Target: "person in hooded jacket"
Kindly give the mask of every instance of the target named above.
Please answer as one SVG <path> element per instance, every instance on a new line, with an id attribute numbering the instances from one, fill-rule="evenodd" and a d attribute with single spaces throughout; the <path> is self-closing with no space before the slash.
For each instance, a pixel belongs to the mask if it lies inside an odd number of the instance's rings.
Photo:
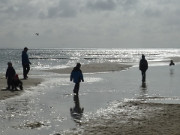
<path id="1" fill-rule="evenodd" d="M 11 62 L 9 62 L 7 63 L 8 67 L 6 71 L 6 75 L 7 83 L 8 87 L 7 88 L 9 91 L 11 87 L 12 91 L 14 89 L 13 80 L 14 77 L 16 73 L 13 67 Z"/>
<path id="2" fill-rule="evenodd" d="M 82 73 L 81 68 L 80 70 L 81 64 L 79 63 L 77 63 L 76 67 L 74 67 L 71 73 L 70 77 L 70 81 L 73 81 L 75 84 L 73 91 L 77 96 L 79 92 L 80 83 L 81 81 L 84 82 L 83 74 Z"/>
<path id="3" fill-rule="evenodd" d="M 142 76 L 142 82 L 144 83 L 146 80 L 146 72 L 148 68 L 148 63 L 146 59 L 145 60 L 145 56 L 146 55 L 142 54 L 142 58 L 139 63 L 139 70 L 141 70 Z"/>

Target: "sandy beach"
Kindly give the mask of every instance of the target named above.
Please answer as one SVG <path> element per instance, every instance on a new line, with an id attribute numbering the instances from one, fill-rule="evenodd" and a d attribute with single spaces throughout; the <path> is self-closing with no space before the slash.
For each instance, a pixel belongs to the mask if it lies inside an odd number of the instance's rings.
<path id="1" fill-rule="evenodd" d="M 81 123 L 81 125 L 80 129 L 75 129 L 69 132 L 63 133 L 66 135 L 74 134 L 75 135 L 90 135 L 88 134 L 97 135 L 110 135 L 108 134 L 117 135 L 172 135 L 179 135 L 180 133 L 180 105 L 178 104 L 151 103 L 141 102 L 126 102 L 125 104 L 121 105 L 118 106 L 119 110 L 119 113 L 112 113 L 110 112 L 106 115 L 93 119 L 91 119 L 87 122 Z M 100 63 L 102 64 L 97 64 L 83 65 L 82 67 L 82 71 L 86 73 L 99 72 L 119 71 L 122 70 L 129 68 L 131 66 L 125 65 L 123 67 L 123 65 L 115 63 Z M 53 72 L 62 74 L 65 73 L 70 73 L 70 72 L 72 68 L 68 68 L 66 69 L 54 70 L 50 72 Z M 175 58 L 171 58 L 176 62 L 179 62 L 179 57 Z M 125 109 L 127 113 L 123 111 L 120 110 Z M 107 117 L 108 114 L 108 119 Z"/>
<path id="2" fill-rule="evenodd" d="M 110 63 L 93 63 L 85 65 L 82 65 L 81 68 L 82 72 L 85 73 L 91 73 L 104 72 L 108 72 L 119 71 L 124 70 L 132 66 L 132 65 L 121 64 L 117 63 L 112 63 L 108 62 Z M 71 67 L 62 69 L 46 70 L 49 72 L 52 72 L 62 74 L 70 74 L 73 68 L 74 67 Z"/>
<path id="3" fill-rule="evenodd" d="M 106 115 L 101 116 L 100 118 L 92 119 L 85 123 L 82 123 L 82 129 L 76 130 L 66 133 L 64 134 L 69 135 L 101 135 L 154 135 L 179 135 L 180 133 L 180 105 L 178 104 L 166 104 L 148 103 L 132 102 L 128 102 L 126 103 L 118 106 L 119 112 L 117 113 L 113 113 L 111 112 Z M 126 109 L 126 112 L 122 111 L 122 109 Z"/>
<path id="4" fill-rule="evenodd" d="M 178 104 L 151 103 L 149 102 L 131 101 L 133 102 L 125 102 L 115 107 L 120 111 L 115 113 L 111 112 L 107 112 L 99 117 L 95 117 L 94 119 L 90 119 L 87 121 L 82 121 L 79 128 L 74 129 L 67 132 L 53 134 L 56 135 L 62 134 L 73 135 L 71 134 L 78 135 L 90 135 L 88 134 L 96 135 L 110 135 L 108 134 L 117 135 L 173 135 L 180 135 L 180 105 Z M 107 72 L 119 71 L 127 69 L 132 66 L 123 64 L 113 63 L 101 63 L 97 64 L 82 65 L 82 69 L 83 73 Z M 26 80 L 22 80 L 24 84 L 24 90 L 22 91 L 15 91 L 13 92 L 5 90 L 6 84 L 6 79 L 1 76 L 1 80 L 0 89 L 1 87 L 0 96 L 0 100 L 6 99 L 15 96 L 19 95 L 28 88 L 32 86 L 36 86 L 44 80 L 37 78 L 30 78 Z M 60 74 L 70 74 L 72 67 L 71 68 L 52 70 L 47 71 Z"/>
<path id="5" fill-rule="evenodd" d="M 30 78 L 26 80 L 21 79 L 21 80 L 23 83 L 23 90 L 13 90 L 15 91 L 6 90 L 7 85 L 7 81 L 5 77 L 2 75 L 0 77 L 0 83 L 1 81 L 0 86 L 0 100 L 6 100 L 4 99 L 10 98 L 14 96 L 17 96 L 23 93 L 24 91 L 33 86 L 37 86 L 39 84 L 43 81 L 43 79 L 37 78 Z"/>
<path id="6" fill-rule="evenodd" d="M 132 66 L 128 65 L 127 65 L 115 63 L 99 63 L 97 64 L 93 63 L 95 64 L 82 65 L 82 67 L 81 68 L 83 73 L 87 73 L 104 72 L 119 71 L 124 70 Z M 7 81 L 5 77 L 2 75 L 0 75 L 0 93 L 0 100 L 3 100 L 11 97 L 14 96 L 20 95 L 23 91 L 20 90 L 16 91 L 12 91 L 6 90 L 7 85 Z M 44 79 L 36 78 L 29 78 L 26 80 L 21 79 L 23 83 L 24 90 L 32 86 L 36 86 L 42 82 L 43 80 Z M 51 70 L 47 70 L 45 71 L 52 72 L 60 74 L 70 74 L 73 68 L 74 67 L 68 67 L 70 68 L 58 69 Z"/>

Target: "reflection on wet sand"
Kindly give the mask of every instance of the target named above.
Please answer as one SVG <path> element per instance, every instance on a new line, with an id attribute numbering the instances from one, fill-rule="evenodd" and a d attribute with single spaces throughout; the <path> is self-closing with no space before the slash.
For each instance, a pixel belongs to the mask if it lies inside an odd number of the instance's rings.
<path id="1" fill-rule="evenodd" d="M 144 101 L 147 99 L 147 86 L 145 82 L 142 82 L 141 86 L 140 87 L 140 97 L 138 97 Z"/>
<path id="2" fill-rule="evenodd" d="M 170 67 L 170 76 L 173 76 L 174 74 L 174 68 Z"/>
<path id="3" fill-rule="evenodd" d="M 82 117 L 84 109 L 83 106 L 81 109 L 80 105 L 79 96 L 78 95 L 74 95 L 74 102 L 75 106 L 72 108 L 70 108 L 70 113 L 73 119 L 77 124 L 81 124 L 80 121 Z"/>
<path id="4" fill-rule="evenodd" d="M 29 100 L 27 99 L 23 99 L 15 101 L 12 102 L 8 102 L 4 105 L 6 105 L 6 113 L 3 113 L 7 116 L 5 117 L 11 118 L 12 116 L 15 117 L 15 116 L 18 117 L 27 116 L 30 108 L 29 108 L 28 104 L 29 106 Z"/>

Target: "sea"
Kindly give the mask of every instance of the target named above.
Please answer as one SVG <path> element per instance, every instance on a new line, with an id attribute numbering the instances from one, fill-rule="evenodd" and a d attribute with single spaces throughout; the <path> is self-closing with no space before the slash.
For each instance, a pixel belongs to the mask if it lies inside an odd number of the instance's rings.
<path id="1" fill-rule="evenodd" d="M 31 63 L 31 69 L 29 75 L 30 78 L 42 78 L 45 80 L 40 84 L 29 88 L 25 88 L 23 94 L 19 96 L 17 96 L 0 101 L 0 135 L 53 135 L 74 134 L 78 134 L 82 133 L 92 119 L 96 119 L 96 123 L 93 124 L 105 127 L 101 119 L 103 115 L 107 119 L 116 121 L 116 117 L 108 117 L 109 114 L 121 112 L 125 115 L 135 117 L 131 112 L 135 112 L 134 108 L 127 110 L 124 104 L 130 101 L 137 101 L 159 103 L 163 103 L 180 104 L 180 93 L 179 89 L 180 69 L 179 61 L 175 62 L 175 66 L 172 68 L 169 67 L 169 63 L 172 58 L 180 58 L 180 49 L 176 48 L 140 48 L 136 49 L 114 48 L 52 48 L 42 48 L 40 49 L 29 49 L 28 53 Z M 84 81 L 80 85 L 79 97 L 73 94 L 73 90 L 74 84 L 69 79 L 70 74 L 60 74 L 48 72 L 46 71 L 53 69 L 58 69 L 75 66 L 78 61 L 82 64 L 99 63 L 110 62 L 132 65 L 132 67 L 126 70 L 110 72 L 84 73 Z M 7 67 L 7 62 L 11 61 L 17 73 L 22 75 L 22 70 L 21 57 L 22 49 L 0 49 L 0 73 L 4 75 Z M 139 61 L 144 53 L 149 64 L 149 68 L 147 72 L 147 79 L 146 84 L 141 84 L 141 74 L 138 68 Z M 125 124 L 126 120 L 122 117 L 122 123 Z M 122 106 L 119 110 L 118 106 Z M 136 113 L 141 114 L 141 112 Z"/>
<path id="2" fill-rule="evenodd" d="M 172 57 L 179 57 L 180 55 L 180 49 L 171 48 L 165 49 L 119 49 L 115 48 L 111 49 L 103 48 L 82 48 L 78 49 L 72 48 L 46 48 L 42 49 L 29 49 L 28 53 L 29 55 L 30 60 L 32 64 L 31 67 L 32 70 L 41 70 L 56 69 L 69 67 L 73 67 L 78 61 L 82 64 L 97 63 L 109 62 L 126 63 L 136 65 L 141 57 L 142 54 L 146 54 L 145 55 L 149 62 L 160 61 L 168 60 Z M 1 60 L 0 69 L 0 73 L 4 73 L 6 71 L 7 65 L 8 62 L 12 62 L 14 67 L 17 71 L 21 71 L 22 69 L 21 59 L 22 49 L 0 49 L 0 62 Z M 161 63 L 156 63 L 159 64 Z"/>

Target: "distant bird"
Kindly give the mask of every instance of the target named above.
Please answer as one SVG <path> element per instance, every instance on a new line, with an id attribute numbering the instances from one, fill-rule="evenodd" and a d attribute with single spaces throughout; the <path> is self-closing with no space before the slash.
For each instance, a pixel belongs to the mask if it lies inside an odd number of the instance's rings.
<path id="1" fill-rule="evenodd" d="M 39 36 L 39 33 L 35 33 L 35 35 Z"/>

